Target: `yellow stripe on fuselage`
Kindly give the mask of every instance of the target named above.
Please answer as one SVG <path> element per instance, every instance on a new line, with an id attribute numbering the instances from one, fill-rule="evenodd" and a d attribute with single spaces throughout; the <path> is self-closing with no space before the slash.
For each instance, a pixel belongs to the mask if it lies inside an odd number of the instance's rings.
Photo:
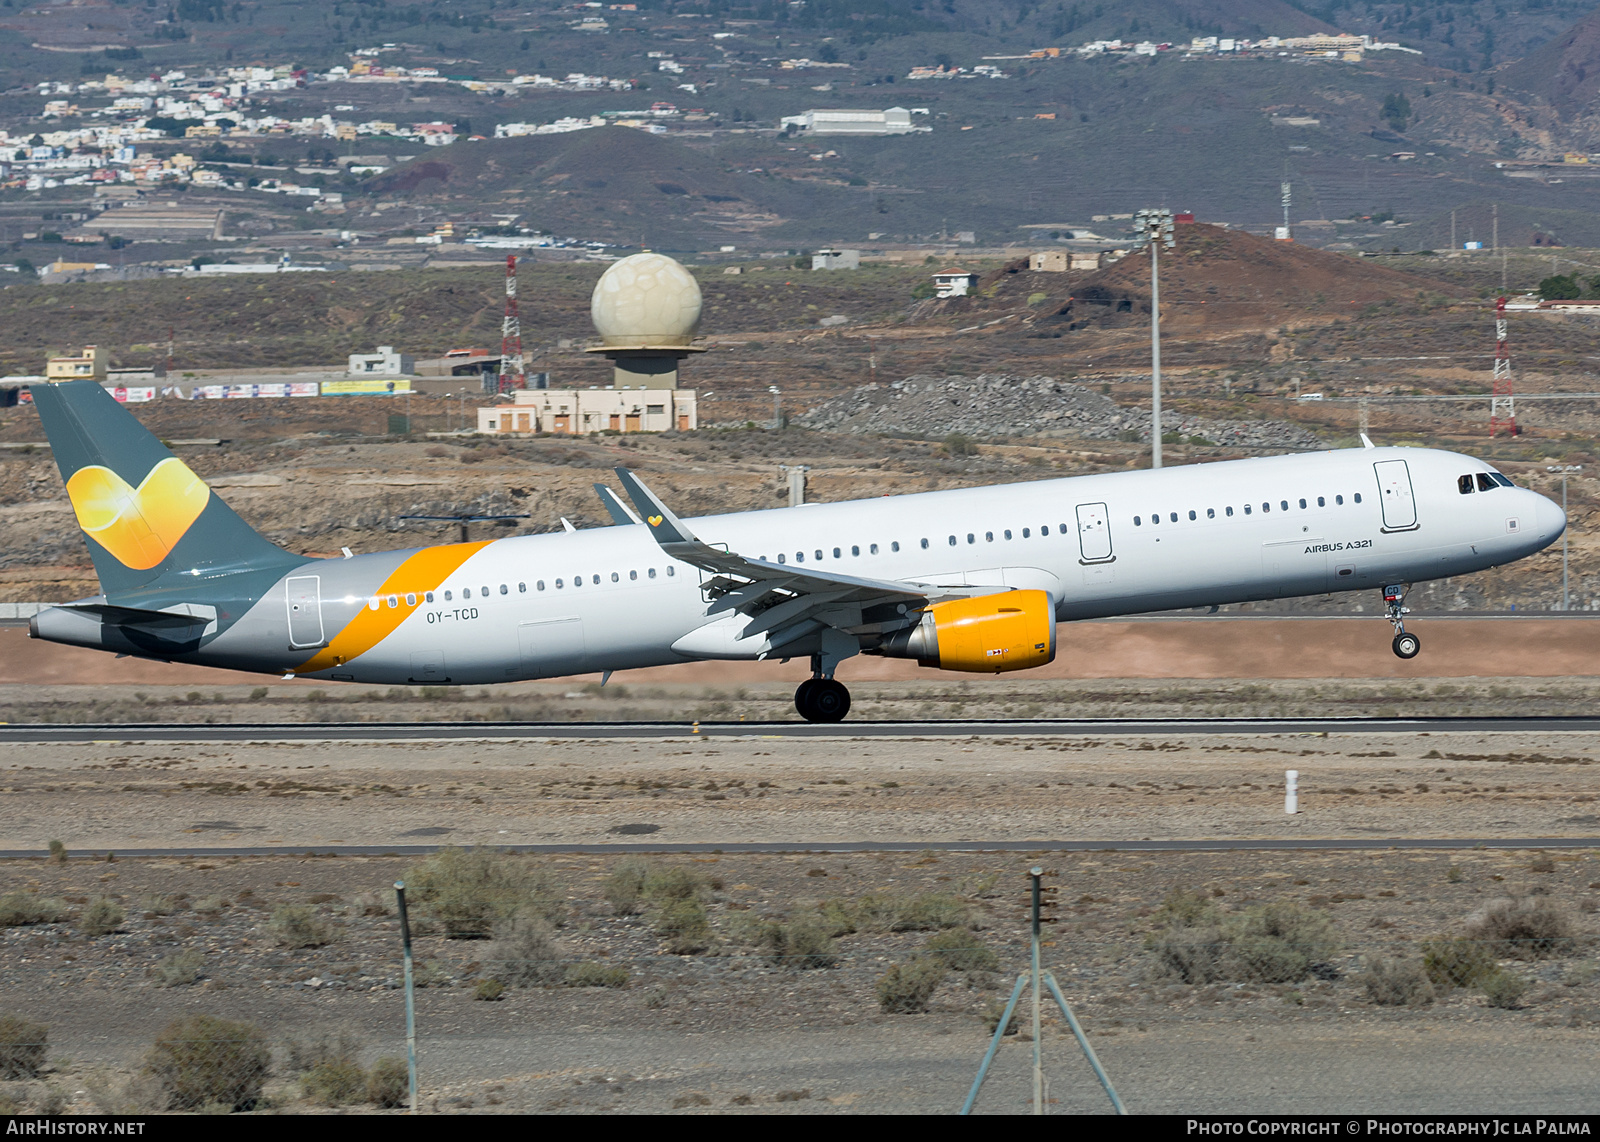
<path id="1" fill-rule="evenodd" d="M 395 630 L 418 606 L 406 606 L 405 595 L 409 593 L 419 596 L 437 589 L 472 556 L 493 541 L 443 545 L 421 550 L 403 562 L 374 593 L 381 600 L 377 611 L 365 606 L 326 646 L 293 671 L 298 674 L 309 674 L 341 665 L 369 651 Z M 399 595 L 399 606 L 390 609 L 385 600 L 388 595 Z"/>

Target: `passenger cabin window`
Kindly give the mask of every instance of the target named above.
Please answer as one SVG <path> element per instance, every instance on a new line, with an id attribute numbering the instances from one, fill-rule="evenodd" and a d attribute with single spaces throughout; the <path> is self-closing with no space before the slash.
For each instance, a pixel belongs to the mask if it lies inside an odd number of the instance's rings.
<path id="1" fill-rule="evenodd" d="M 1244 514 L 1248 515 L 1252 514 L 1252 509 L 1251 505 L 1247 504 L 1243 507 Z"/>
<path id="2" fill-rule="evenodd" d="M 851 551 L 853 557 L 859 557 L 861 553 L 859 545 L 852 545 Z M 875 552 L 875 546 L 874 548 L 874 554 Z"/>
<path id="3" fill-rule="evenodd" d="M 1344 502 L 1344 499 L 1342 495 L 1335 495 L 1335 504 L 1342 506 Z"/>
<path id="4" fill-rule="evenodd" d="M 576 588 L 581 587 L 583 583 L 583 577 L 581 574 L 573 578 L 573 586 Z"/>
<path id="5" fill-rule="evenodd" d="M 1353 501 L 1356 505 L 1362 503 L 1362 497 L 1360 493 L 1353 493 Z"/>
<path id="6" fill-rule="evenodd" d="M 1194 510 L 1190 510 L 1188 513 L 1189 520 L 1193 521 L 1197 520 L 1197 514 Z"/>
<path id="7" fill-rule="evenodd" d="M 967 533 L 966 540 L 969 545 L 974 544 L 975 542 L 975 533 Z"/>
<path id="8" fill-rule="evenodd" d="M 1325 507 L 1326 505 L 1325 497 L 1319 496 L 1317 499 L 1317 503 L 1319 507 Z"/>
<path id="9" fill-rule="evenodd" d="M 518 587 L 519 593 L 527 593 L 527 586 L 525 582 L 519 582 Z"/>
<path id="10" fill-rule="evenodd" d="M 833 557 L 837 559 L 841 557 L 841 549 L 836 546 L 833 550 Z"/>
<path id="11" fill-rule="evenodd" d="M 562 589 L 564 585 L 564 579 L 558 578 L 554 580 L 554 585 L 556 589 Z"/>
<path id="12" fill-rule="evenodd" d="M 1459 493 L 1464 495 L 1473 493 L 1475 491 L 1473 475 L 1469 473 L 1459 477 L 1457 482 Z"/>
<path id="13" fill-rule="evenodd" d="M 1225 508 L 1225 515 L 1228 517 L 1232 517 L 1234 514 L 1233 507 L 1229 506 Z"/>
<path id="14" fill-rule="evenodd" d="M 1031 529 L 1026 527 L 1022 529 L 1022 538 L 1029 538 L 1031 535 Z"/>
<path id="15" fill-rule="evenodd" d="M 891 553 L 897 553 L 900 549 L 900 544 L 896 541 L 891 541 Z M 923 547 L 927 546 L 926 539 L 923 542 Z M 876 553 L 876 548 L 874 547 L 874 553 Z"/>
<path id="16" fill-rule="evenodd" d="M 1064 535 L 1067 534 L 1068 529 L 1066 523 L 1059 524 L 1059 532 Z M 1048 525 L 1043 531 L 1048 532 Z"/>
<path id="17" fill-rule="evenodd" d="M 817 549 L 814 554 L 816 561 L 822 561 L 824 557 L 824 553 L 821 549 Z"/>
<path id="18" fill-rule="evenodd" d="M 650 567 L 647 571 L 648 578 L 653 579 L 657 577 L 656 569 Z M 782 560 L 782 556 L 780 556 L 780 563 Z M 559 586 L 559 581 L 557 585 Z"/>
<path id="19" fill-rule="evenodd" d="M 875 555 L 879 553 L 879 547 L 876 543 L 869 546 L 869 552 L 871 555 Z M 898 550 L 898 544 L 895 545 L 895 550 Z"/>
<path id="20" fill-rule="evenodd" d="M 544 580 L 537 580 L 536 583 L 536 591 L 543 591 L 546 589 Z"/>
<path id="21" fill-rule="evenodd" d="M 1307 508 L 1307 500 L 1304 498 L 1300 498 L 1298 502 L 1300 508 L 1303 510 Z"/>
<path id="22" fill-rule="evenodd" d="M 1142 525 L 1141 517 L 1136 515 L 1133 519 L 1133 524 L 1137 527 Z"/>
<path id="23" fill-rule="evenodd" d="M 636 581 L 638 578 L 638 574 L 636 570 L 630 570 L 629 575 L 630 581 Z"/>
<path id="24" fill-rule="evenodd" d="M 1270 502 L 1263 502 L 1262 507 L 1262 511 L 1265 513 L 1270 513 L 1271 509 Z"/>
<path id="25" fill-rule="evenodd" d="M 1010 540 L 1013 538 L 1011 530 L 1007 529 L 1003 533 L 1005 539 Z"/>
<path id="26" fill-rule="evenodd" d="M 424 597 L 426 602 L 431 604 L 435 601 L 434 597 L 434 593 L 430 591 L 426 593 Z"/>
<path id="27" fill-rule="evenodd" d="M 1178 522 L 1178 514 L 1174 512 L 1169 513 L 1170 521 L 1174 523 Z"/>
<path id="28" fill-rule="evenodd" d="M 994 542 L 994 533 L 991 531 L 985 533 L 986 542 Z"/>
<path id="29" fill-rule="evenodd" d="M 1285 501 L 1281 501 L 1281 510 L 1285 511 L 1289 510 L 1289 504 L 1287 500 L 1283 500 Z"/>
<path id="30" fill-rule="evenodd" d="M 611 581 L 615 583 L 620 581 L 620 575 L 616 571 L 611 574 Z"/>
<path id="31" fill-rule="evenodd" d="M 499 587 L 500 594 L 505 595 L 509 593 L 507 584 L 501 584 Z"/>

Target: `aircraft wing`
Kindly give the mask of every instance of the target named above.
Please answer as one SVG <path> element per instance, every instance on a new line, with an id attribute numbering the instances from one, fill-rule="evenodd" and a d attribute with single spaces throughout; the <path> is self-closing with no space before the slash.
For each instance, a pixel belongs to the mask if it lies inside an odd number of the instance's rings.
<path id="1" fill-rule="evenodd" d="M 711 602 L 709 616 L 737 612 L 750 618 L 737 635 L 742 641 L 764 632 L 773 650 L 825 626 L 853 634 L 879 634 L 912 624 L 929 604 L 945 598 L 992 594 L 1010 589 L 1004 586 L 950 586 L 868 578 L 797 565 L 779 564 L 748 557 L 702 541 L 631 471 L 619 467 L 615 471 L 664 553 L 711 574 L 701 585 Z"/>

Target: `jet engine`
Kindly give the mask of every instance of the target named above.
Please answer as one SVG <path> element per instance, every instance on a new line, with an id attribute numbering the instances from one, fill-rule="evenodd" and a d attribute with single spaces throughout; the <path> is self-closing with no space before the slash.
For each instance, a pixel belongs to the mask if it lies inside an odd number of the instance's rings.
<path id="1" fill-rule="evenodd" d="M 995 673 L 1031 668 L 1052 662 L 1056 652 L 1056 627 L 1053 603 L 1047 591 L 1019 590 L 938 603 L 926 609 L 919 625 L 887 635 L 875 652 L 890 657 L 917 659 L 922 666 L 962 672 Z"/>

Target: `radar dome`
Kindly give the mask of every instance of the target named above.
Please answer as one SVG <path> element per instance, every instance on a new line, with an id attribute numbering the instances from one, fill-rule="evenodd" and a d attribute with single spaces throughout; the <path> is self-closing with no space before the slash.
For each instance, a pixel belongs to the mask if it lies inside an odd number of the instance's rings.
<path id="1" fill-rule="evenodd" d="M 643 253 L 625 258 L 610 267 L 596 285 L 591 298 L 591 318 L 606 347 L 627 348 L 688 346 L 697 331 L 702 309 L 701 291 L 694 277 L 676 260 L 659 254 Z"/>

